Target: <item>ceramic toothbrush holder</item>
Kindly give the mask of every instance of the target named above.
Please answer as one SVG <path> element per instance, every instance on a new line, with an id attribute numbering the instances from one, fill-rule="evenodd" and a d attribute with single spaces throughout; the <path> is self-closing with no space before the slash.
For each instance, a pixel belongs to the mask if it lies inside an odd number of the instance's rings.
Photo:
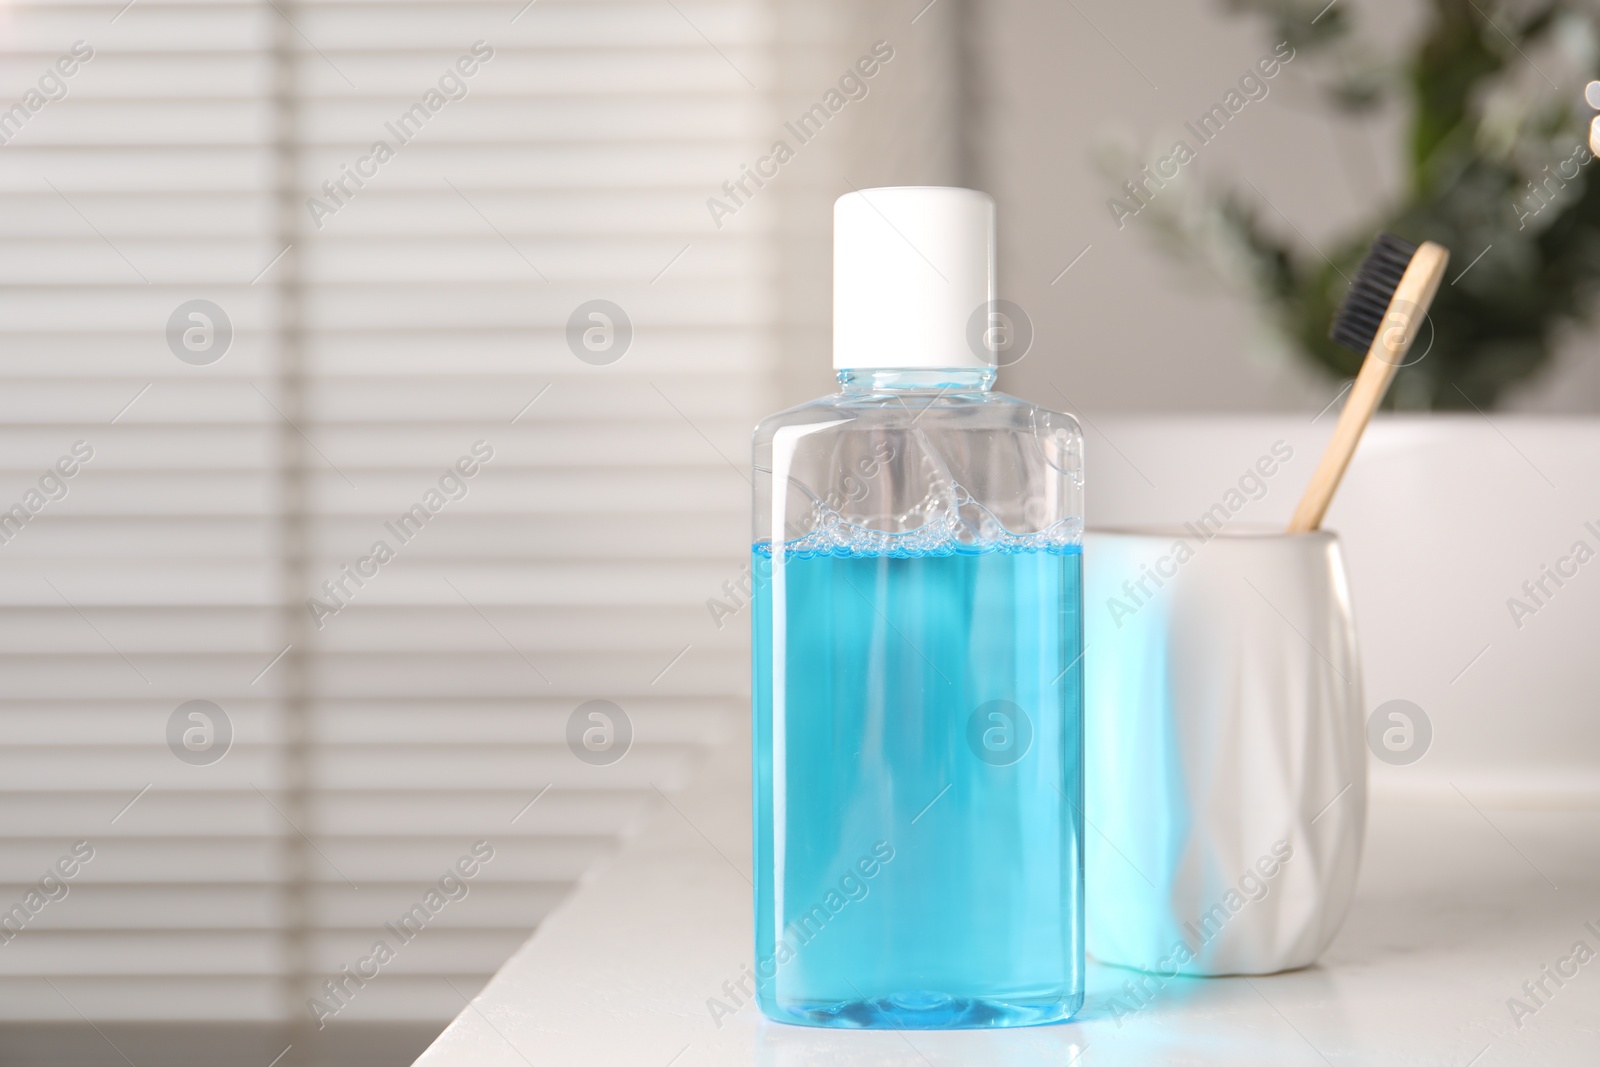
<path id="1" fill-rule="evenodd" d="M 1315 962 L 1337 932 L 1353 895 L 1363 842 L 1366 806 L 1366 756 L 1361 672 L 1343 556 L 1335 533 L 1286 534 L 1270 530 L 1218 532 L 1191 525 L 1180 528 L 1090 532 L 1085 543 L 1087 950 L 1100 961 L 1171 975 L 1265 974 Z"/>

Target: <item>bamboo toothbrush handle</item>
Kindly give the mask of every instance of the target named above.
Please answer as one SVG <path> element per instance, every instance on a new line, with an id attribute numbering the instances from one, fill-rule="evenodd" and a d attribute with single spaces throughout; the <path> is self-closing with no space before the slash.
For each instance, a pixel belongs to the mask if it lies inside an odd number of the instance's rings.
<path id="1" fill-rule="evenodd" d="M 1450 254 L 1445 248 L 1431 241 L 1420 244 L 1403 274 L 1357 376 L 1332 437 L 1289 524 L 1288 533 L 1303 533 L 1319 528 L 1363 432 L 1408 351 L 1443 278 Z"/>

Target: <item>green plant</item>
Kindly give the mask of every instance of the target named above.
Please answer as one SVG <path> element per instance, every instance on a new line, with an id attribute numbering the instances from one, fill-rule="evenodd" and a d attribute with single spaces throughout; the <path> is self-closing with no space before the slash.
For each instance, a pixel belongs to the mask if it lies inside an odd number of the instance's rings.
<path id="1" fill-rule="evenodd" d="M 1263 223 L 1270 211 L 1257 197 L 1230 192 L 1211 198 L 1202 219 L 1167 216 L 1157 224 L 1182 252 L 1202 254 L 1250 289 L 1298 350 L 1340 379 L 1354 376 L 1362 357 L 1329 341 L 1328 326 L 1375 233 L 1385 229 L 1413 242 L 1435 240 L 1452 250 L 1452 269 L 1431 311 L 1432 344 L 1425 327 L 1416 347 L 1427 355 L 1399 371 L 1389 405 L 1417 409 L 1492 408 L 1509 388 L 1549 364 L 1560 327 L 1588 316 L 1600 277 L 1600 165 L 1590 167 L 1582 83 L 1594 73 L 1600 10 L 1572 2 L 1513 3 L 1490 0 L 1430 0 L 1429 20 L 1403 60 L 1385 65 L 1357 41 L 1347 3 L 1324 8 L 1324 0 L 1226 0 L 1228 8 L 1269 20 L 1276 40 L 1288 40 L 1302 57 L 1296 69 L 1314 71 L 1328 105 L 1346 112 L 1368 112 L 1398 98 L 1409 106 L 1405 186 L 1398 200 L 1335 245 L 1315 249 L 1282 240 Z"/>

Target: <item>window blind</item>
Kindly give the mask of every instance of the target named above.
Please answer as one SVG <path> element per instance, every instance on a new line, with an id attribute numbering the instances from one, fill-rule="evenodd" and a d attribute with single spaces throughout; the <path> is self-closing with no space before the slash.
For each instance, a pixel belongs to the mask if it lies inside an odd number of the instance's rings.
<path id="1" fill-rule="evenodd" d="M 21 100 L 26 117 L 1 128 L 0 363 L 0 504 L 27 514 L 0 529 L 0 714 L 8 742 L 0 752 L 0 908 L 24 908 L 0 947 L 0 1019 L 339 1021 L 450 1018 L 620 832 L 684 780 L 698 751 L 744 708 L 743 625 L 716 626 L 706 606 L 746 561 L 748 425 L 770 404 L 775 355 L 770 210 L 758 208 L 718 231 L 704 201 L 768 145 L 773 27 L 759 2 L 138 2 L 14 6 L 0 22 L 0 108 Z M 608 701 L 604 727 L 632 746 L 614 763 L 584 746 L 588 701 Z M 93 52 L 70 75 L 48 76 L 79 41 Z M 621 308 L 627 320 L 573 315 L 594 300 Z M 583 334 L 598 325 L 615 347 L 586 348 Z"/>

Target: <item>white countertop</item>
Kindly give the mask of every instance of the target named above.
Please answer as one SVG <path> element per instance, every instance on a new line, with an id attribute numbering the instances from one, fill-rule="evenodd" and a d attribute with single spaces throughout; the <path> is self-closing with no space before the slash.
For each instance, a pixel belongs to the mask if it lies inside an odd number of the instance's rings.
<path id="1" fill-rule="evenodd" d="M 1322 962 L 1303 971 L 1256 979 L 1177 979 L 1137 1011 L 1121 986 L 1136 973 L 1089 964 L 1086 1006 L 1073 1023 L 1015 1030 L 948 1032 L 842 1031 L 793 1027 L 766 1021 L 750 1002 L 717 1025 L 707 1005 L 752 957 L 747 737 L 735 737 L 717 748 L 688 791 L 657 799 L 654 814 L 553 913 L 419 1060 L 421 1067 L 512 1067 L 577 1063 L 590 1067 L 689 1067 L 730 1064 L 984 1065 L 1267 1064 L 1542 1065 L 1600 1065 L 1600 954 L 1535 1005 L 1521 988 L 1583 943 L 1600 951 L 1600 807 L 1470 802 L 1460 793 L 1373 796 L 1360 886 L 1350 916 Z M 1506 1001 L 1514 996 L 1536 1009 L 1515 1025 Z"/>

